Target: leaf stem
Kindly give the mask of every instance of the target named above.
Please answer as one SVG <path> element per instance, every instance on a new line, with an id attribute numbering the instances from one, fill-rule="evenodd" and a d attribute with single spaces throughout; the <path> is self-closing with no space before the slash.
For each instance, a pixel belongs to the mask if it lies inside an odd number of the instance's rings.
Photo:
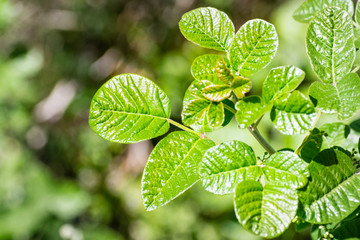
<path id="1" fill-rule="evenodd" d="M 178 127 L 179 128 L 188 132 L 190 132 L 197 135 L 202 138 L 206 137 L 204 135 L 204 134 L 199 133 L 179 123 L 174 121 L 171 119 L 167 119 L 168 122 Z"/>
<path id="2" fill-rule="evenodd" d="M 264 115 L 263 115 L 254 123 L 253 128 L 255 128 L 255 130 L 262 119 Z"/>
<path id="3" fill-rule="evenodd" d="M 351 72 L 351 73 L 355 73 L 360 69 L 360 65 L 356 66 Z"/>
<path id="4" fill-rule="evenodd" d="M 266 141 L 258 130 L 257 127 L 263 116 L 253 125 L 249 125 L 248 129 L 255 138 L 270 155 L 275 153 L 277 151 Z M 234 114 L 236 114 L 236 110 L 229 106 L 225 104 L 224 103 L 224 108 L 228 110 Z"/>
<path id="5" fill-rule="evenodd" d="M 256 139 L 267 152 L 271 155 L 275 153 L 276 151 L 263 137 L 256 127 L 255 127 L 251 125 L 248 128 L 248 129 L 250 132 Z"/>
<path id="6" fill-rule="evenodd" d="M 317 114 L 316 118 L 311 128 L 312 129 L 314 129 L 317 123 L 321 116 L 321 112 L 320 110 Z"/>
<path id="7" fill-rule="evenodd" d="M 236 110 L 226 104 L 223 104 L 225 109 L 229 110 L 231 113 L 236 114 Z"/>

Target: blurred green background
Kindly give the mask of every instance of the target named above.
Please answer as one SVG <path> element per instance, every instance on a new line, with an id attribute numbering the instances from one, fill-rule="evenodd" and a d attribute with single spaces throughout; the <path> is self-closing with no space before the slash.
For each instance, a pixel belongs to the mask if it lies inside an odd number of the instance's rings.
<path id="1" fill-rule="evenodd" d="M 0 220 L 0 239 L 26 240 L 31 239 L 62 240 L 112 240 L 118 239 L 147 240 L 173 240 L 261 239 L 246 232 L 237 221 L 233 211 L 232 196 L 216 196 L 206 192 L 198 184 L 176 200 L 159 210 L 147 213 L 142 205 L 140 190 L 141 174 L 150 151 L 159 139 L 126 146 L 107 142 L 91 131 L 87 122 L 91 98 L 99 87 L 112 76 L 122 73 L 137 73 L 150 78 L 164 89 L 172 101 L 172 118 L 180 122 L 183 94 L 192 80 L 189 67 L 196 56 L 211 52 L 186 41 L 178 29 L 178 21 L 185 12 L 201 6 L 212 6 L 226 12 L 234 22 L 237 29 L 249 19 L 262 18 L 275 24 L 280 40 L 280 46 L 276 58 L 271 65 L 255 76 L 253 93 L 261 92 L 261 83 L 271 67 L 293 64 L 307 71 L 306 80 L 301 89 L 315 79 L 305 52 L 305 36 L 306 26 L 295 22 L 290 15 L 302 1 L 269 0 L 53 0 L 34 0 L 28 1 L 0 0 Z M 239 130 L 234 122 L 227 127 L 210 135 L 219 142 L 232 139 L 239 139 L 253 145 L 258 155 L 262 156 L 264 151 L 247 132 Z M 267 115 L 259 128 L 276 148 L 295 147 L 303 137 L 284 137 L 271 127 Z M 291 227 L 280 239 L 308 239 L 308 232 L 298 233 Z"/>

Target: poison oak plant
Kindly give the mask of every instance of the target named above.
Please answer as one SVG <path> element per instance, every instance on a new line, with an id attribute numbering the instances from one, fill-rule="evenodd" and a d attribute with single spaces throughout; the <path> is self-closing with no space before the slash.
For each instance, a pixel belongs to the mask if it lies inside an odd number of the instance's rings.
<path id="1" fill-rule="evenodd" d="M 142 197 L 146 210 L 154 210 L 170 202 L 198 181 L 206 190 L 215 194 L 233 194 L 235 213 L 241 225 L 252 233 L 267 238 L 272 238 L 281 235 L 293 221 L 299 231 L 313 224 L 313 239 L 344 239 L 348 237 L 360 237 L 360 175 L 358 171 L 358 153 L 341 148 L 350 132 L 349 126 L 341 122 L 330 123 L 314 128 L 321 113 L 337 114 L 339 121 L 351 117 L 360 107 L 360 79 L 356 72 L 358 68 L 354 65 L 360 21 L 360 8 L 357 4 L 353 21 L 354 7 L 351 0 L 306 0 L 294 14 L 294 19 L 309 24 L 306 39 L 306 46 L 311 65 L 319 80 L 311 85 L 308 96 L 296 90 L 305 77 L 304 71 L 294 66 L 282 66 L 271 69 L 263 83 L 261 96 L 249 94 L 252 87 L 252 75 L 267 66 L 275 56 L 278 46 L 278 36 L 273 25 L 263 20 L 257 19 L 248 21 L 235 33 L 234 25 L 225 13 L 213 8 L 199 8 L 184 14 L 179 24 L 182 34 L 190 41 L 203 47 L 218 50 L 220 54 L 206 54 L 196 58 L 190 68 L 194 79 L 184 96 L 182 118 L 183 125 L 170 119 L 170 101 L 165 93 L 150 80 L 136 74 L 122 74 L 111 79 L 98 90 L 92 101 L 89 120 L 91 128 L 99 135 L 110 142 L 133 143 L 157 137 L 166 133 L 171 123 L 183 130 L 170 133 L 157 144 L 148 159 L 142 179 Z M 217 144 L 207 137 L 206 133 L 226 126 L 235 115 L 239 128 L 247 128 L 271 156 L 261 161 L 257 159 L 251 147 L 240 141 L 231 141 Z M 300 146 L 293 151 L 277 151 L 262 137 L 257 128 L 263 115 L 269 111 L 273 125 L 283 134 L 290 135 L 308 133 Z M 359 121 L 351 124 L 355 131 L 359 131 Z"/>

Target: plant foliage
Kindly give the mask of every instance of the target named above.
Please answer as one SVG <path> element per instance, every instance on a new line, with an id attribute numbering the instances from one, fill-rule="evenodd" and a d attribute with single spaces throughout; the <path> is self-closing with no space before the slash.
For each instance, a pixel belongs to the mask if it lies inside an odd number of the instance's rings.
<path id="1" fill-rule="evenodd" d="M 289 227 L 292 222 L 312 224 L 318 228 L 318 238 L 340 238 L 344 236 L 360 237 L 358 231 L 352 231 L 351 227 L 359 223 L 360 190 L 359 157 L 356 152 L 350 152 L 341 147 L 348 137 L 351 128 L 343 123 L 330 123 L 314 128 L 321 113 L 336 114 L 340 120 L 349 119 L 360 107 L 360 78 L 353 69 L 356 54 L 354 29 L 359 27 L 359 6 L 355 10 L 357 25 L 353 24 L 352 16 L 354 9 L 352 1 L 323 1 L 307 0 L 294 12 L 294 18 L 299 21 L 309 23 L 306 39 L 307 52 L 311 65 L 319 80 L 310 86 L 309 96 L 296 89 L 305 78 L 305 72 L 294 66 L 280 66 L 270 70 L 262 85 L 262 95 L 251 95 L 252 75 L 269 65 L 278 49 L 278 36 L 272 24 L 260 19 L 247 21 L 236 33 L 233 24 L 225 13 L 213 8 L 199 8 L 184 14 L 179 24 L 182 34 L 190 41 L 200 46 L 220 51 L 220 54 L 206 54 L 196 58 L 190 68 L 194 80 L 186 92 L 183 103 L 182 125 L 170 119 L 169 99 L 163 91 L 148 79 L 134 74 L 122 74 L 111 79 L 101 87 L 92 100 L 89 122 L 94 131 L 107 140 L 122 143 L 133 143 L 157 137 L 168 132 L 170 122 L 183 130 L 170 133 L 158 143 L 149 157 L 142 179 L 142 196 L 146 210 L 154 210 L 170 202 L 197 182 L 201 183 L 204 189 L 215 194 L 233 194 L 236 217 L 244 228 L 257 235 L 268 238 L 279 236 Z M 232 141 L 216 144 L 205 134 L 225 126 L 234 115 L 240 128 L 248 128 L 270 155 L 262 160 L 256 157 L 252 147 L 240 141 Z M 265 112 L 269 112 L 274 127 L 283 134 L 290 135 L 309 133 L 295 151 L 275 151 L 259 132 L 257 127 Z M 350 125 L 356 131 L 360 130 L 358 121 Z M 335 227 L 327 226 L 336 223 Z"/>

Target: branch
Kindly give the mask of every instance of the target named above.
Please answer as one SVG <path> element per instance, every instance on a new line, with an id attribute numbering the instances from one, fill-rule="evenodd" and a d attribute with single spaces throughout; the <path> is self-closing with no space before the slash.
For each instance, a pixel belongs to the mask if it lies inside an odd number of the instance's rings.
<path id="1" fill-rule="evenodd" d="M 275 153 L 276 151 L 263 137 L 260 133 L 257 128 L 250 125 L 248 128 L 248 129 L 256 139 L 262 146 L 270 155 Z"/>

